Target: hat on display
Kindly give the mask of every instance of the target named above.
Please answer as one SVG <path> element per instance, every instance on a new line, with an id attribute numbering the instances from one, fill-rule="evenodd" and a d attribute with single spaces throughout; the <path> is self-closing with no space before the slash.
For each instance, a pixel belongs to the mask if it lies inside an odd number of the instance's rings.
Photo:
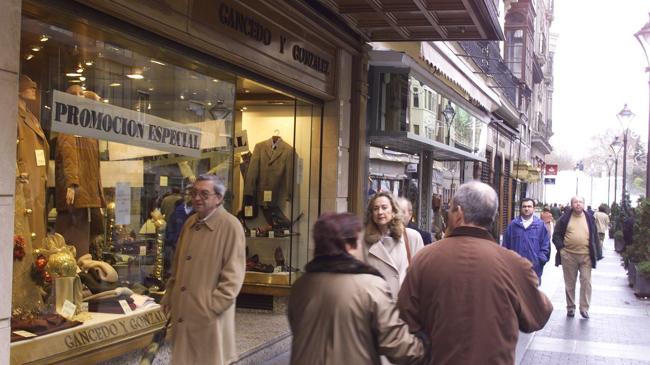
<path id="1" fill-rule="evenodd" d="M 105 262 L 101 261 L 92 260 L 92 256 L 89 254 L 85 254 L 78 259 L 78 264 L 81 269 L 88 272 L 94 271 L 95 275 L 103 281 L 111 283 L 117 282 L 118 278 L 117 271 L 109 264 Z"/>
<path id="2" fill-rule="evenodd" d="M 31 88 L 37 88 L 37 84 L 30 78 L 26 75 L 22 74 L 19 77 L 19 92 L 22 92 Z"/>

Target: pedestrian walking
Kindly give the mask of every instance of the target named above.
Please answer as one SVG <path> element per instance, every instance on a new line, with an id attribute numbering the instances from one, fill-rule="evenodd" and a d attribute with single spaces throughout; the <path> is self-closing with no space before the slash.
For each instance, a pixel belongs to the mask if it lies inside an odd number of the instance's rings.
<path id="1" fill-rule="evenodd" d="M 172 328 L 172 364 L 225 364 L 236 358 L 237 354 L 235 343 L 235 308 L 234 303 L 243 283 L 245 272 L 245 237 L 243 229 L 237 218 L 226 211 L 222 205 L 226 189 L 223 183 L 215 175 L 201 175 L 196 180 L 190 193 L 195 214 L 189 217 L 183 227 L 178 240 L 171 277 L 168 282 L 166 293 L 162 301 L 163 311 L 171 315 Z"/>
<path id="2" fill-rule="evenodd" d="M 407 228 L 417 231 L 421 237 L 424 246 L 432 243 L 432 237 L 431 233 L 420 229 L 412 222 L 413 212 L 412 204 L 410 200 L 404 197 L 401 197 L 397 199 L 403 214 L 403 221 Z"/>
<path id="3" fill-rule="evenodd" d="M 365 242 L 368 246 L 368 263 L 379 271 L 386 280 L 389 286 L 392 298 L 396 299 L 401 285 L 406 275 L 407 269 L 412 258 L 423 246 L 420 235 L 415 231 L 405 227 L 401 210 L 394 196 L 389 192 L 379 192 L 372 197 L 368 204 L 365 220 Z"/>
<path id="4" fill-rule="evenodd" d="M 556 221 L 561 217 L 562 213 L 560 207 L 558 207 L 557 203 L 553 203 L 550 209 L 554 221 Z"/>
<path id="5" fill-rule="evenodd" d="M 428 246 L 415 256 L 399 295 L 398 304 L 402 318 L 408 323 L 412 331 L 425 331 L 432 343 L 430 364 L 514 364 L 516 347 L 519 331 L 530 332 L 541 329 L 548 320 L 553 308 L 551 302 L 537 287 L 538 280 L 530 262 L 517 254 L 498 245 L 490 233 L 496 217 L 498 208 L 498 198 L 496 192 L 487 184 L 474 181 L 460 186 L 452 200 L 449 210 L 448 227 L 449 235 L 435 244 Z"/>
<path id="6" fill-rule="evenodd" d="M 503 246 L 518 253 L 521 256 L 529 260 L 532 264 L 533 268 L 539 279 L 540 285 L 544 266 L 549 259 L 550 255 L 550 236 L 544 222 L 539 218 L 534 215 L 535 208 L 533 199 L 529 198 L 525 198 L 521 200 L 520 211 L 520 216 L 512 220 L 505 232 L 503 238 Z"/>
<path id="7" fill-rule="evenodd" d="M 598 241 L 600 253 L 604 252 L 603 251 L 603 245 L 605 237 L 609 227 L 610 223 L 609 215 L 607 213 L 607 205 L 601 204 L 598 209 L 597 213 L 594 213 L 594 217 L 598 234 L 599 241 Z"/>
<path id="8" fill-rule="evenodd" d="M 291 365 L 316 364 L 331 364 L 380 365 L 380 355 L 384 355 L 394 364 L 415 364 L 425 356 L 425 348 L 421 339 L 409 332 L 409 328 L 400 318 L 386 282 L 375 268 L 361 261 L 363 254 L 363 244 L 360 238 L 362 229 L 361 220 L 349 213 L 337 214 L 325 214 L 318 219 L 313 228 L 313 237 L 315 245 L 314 258 L 305 267 L 306 272 L 292 287 L 288 310 L 288 317 L 293 336 L 291 355 Z"/>
<path id="9" fill-rule="evenodd" d="M 595 269 L 597 260 L 603 257 L 599 249 L 597 231 L 594 217 L 584 210 L 584 199 L 576 196 L 571 199 L 571 206 L 567 208 L 565 213 L 557 222 L 553 236 L 553 242 L 557 250 L 555 266 L 562 265 L 565 285 L 565 292 L 567 307 L 567 317 L 575 317 L 575 288 L 578 272 L 580 281 L 580 295 L 579 310 L 582 317 L 588 320 L 591 295 L 591 268 Z"/>

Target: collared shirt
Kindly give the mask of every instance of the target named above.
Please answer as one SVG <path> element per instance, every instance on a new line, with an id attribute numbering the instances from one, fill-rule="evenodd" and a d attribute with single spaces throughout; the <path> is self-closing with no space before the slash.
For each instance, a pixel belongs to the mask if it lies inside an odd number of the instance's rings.
<path id="1" fill-rule="evenodd" d="M 532 224 L 533 220 L 533 215 L 530 215 L 532 216 L 528 219 L 524 219 L 522 216 L 521 219 L 522 223 L 524 227 L 524 229 L 526 229 Z"/>

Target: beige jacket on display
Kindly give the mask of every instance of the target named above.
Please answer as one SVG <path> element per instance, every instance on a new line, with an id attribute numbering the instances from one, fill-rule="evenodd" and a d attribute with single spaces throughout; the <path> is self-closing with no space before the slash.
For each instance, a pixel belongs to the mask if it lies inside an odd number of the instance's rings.
<path id="1" fill-rule="evenodd" d="M 179 236 L 172 272 L 162 304 L 170 306 L 172 321 L 172 364 L 178 365 L 183 364 L 221 365 L 235 359 L 237 355 L 235 340 L 235 300 L 242 286 L 245 273 L 245 238 L 243 228 L 237 219 L 221 206 L 203 224 L 197 223 L 198 215 L 190 215 Z"/>
<path id="2" fill-rule="evenodd" d="M 257 204 L 261 205 L 265 203 L 276 206 L 290 198 L 292 186 L 294 151 L 293 147 L 288 144 L 281 139 L 277 141 L 275 151 L 273 148 L 273 142 L 272 138 L 255 145 L 249 166 L 246 175 L 244 190 L 244 195 L 249 195 L 255 197 Z M 271 192 L 271 199 L 268 203 L 264 201 L 264 195 L 265 191 Z"/>
<path id="3" fill-rule="evenodd" d="M 18 174 L 26 175 L 27 181 L 23 190 L 25 198 L 26 213 L 29 217 L 29 225 L 31 229 L 33 238 L 32 242 L 35 248 L 42 247 L 46 232 L 46 195 L 47 169 L 49 161 L 49 144 L 38 120 L 29 110 L 19 107 L 17 137 L 17 162 Z"/>
<path id="4" fill-rule="evenodd" d="M 324 365 L 329 364 L 380 365 L 380 355 L 385 355 L 393 362 L 403 364 L 416 364 L 424 355 L 423 343 L 411 333 L 399 316 L 386 284 L 380 276 L 362 271 L 353 274 L 349 264 L 337 272 L 310 272 L 310 266 L 316 259 L 306 266 L 307 272 L 293 286 L 289 302 L 288 316 L 293 336 L 291 359 L 291 365 Z M 353 260 L 367 268 L 366 264 Z"/>
<path id="5" fill-rule="evenodd" d="M 67 188 L 75 188 L 73 208 L 97 208 L 106 206 L 104 198 L 100 175 L 100 162 L 98 141 L 95 139 L 64 134 L 59 134 L 57 138 L 55 157 L 56 161 L 55 170 L 56 211 L 64 211 L 70 208 L 66 202 L 66 194 Z"/>
<path id="6" fill-rule="evenodd" d="M 389 286 L 392 298 L 396 301 L 401 284 L 405 278 L 408 265 L 408 258 L 404 239 L 403 236 L 394 248 L 397 259 L 396 261 L 387 248 L 394 245 L 392 237 L 384 237 L 385 244 L 379 241 L 369 247 L 368 256 L 368 263 L 379 271 L 385 279 Z M 407 227 L 406 230 L 408 236 L 411 258 L 424 247 L 423 241 L 420 234 L 416 231 Z"/>

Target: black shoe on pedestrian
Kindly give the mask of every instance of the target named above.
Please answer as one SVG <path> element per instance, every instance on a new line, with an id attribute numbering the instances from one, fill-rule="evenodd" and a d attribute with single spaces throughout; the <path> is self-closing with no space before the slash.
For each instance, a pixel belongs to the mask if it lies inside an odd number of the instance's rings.
<path id="1" fill-rule="evenodd" d="M 591 318 L 590 317 L 587 311 L 580 311 L 580 315 L 584 318 L 587 319 Z"/>
<path id="2" fill-rule="evenodd" d="M 575 310 L 571 309 L 570 309 L 568 310 L 567 311 L 567 317 L 574 317 L 575 315 Z"/>

